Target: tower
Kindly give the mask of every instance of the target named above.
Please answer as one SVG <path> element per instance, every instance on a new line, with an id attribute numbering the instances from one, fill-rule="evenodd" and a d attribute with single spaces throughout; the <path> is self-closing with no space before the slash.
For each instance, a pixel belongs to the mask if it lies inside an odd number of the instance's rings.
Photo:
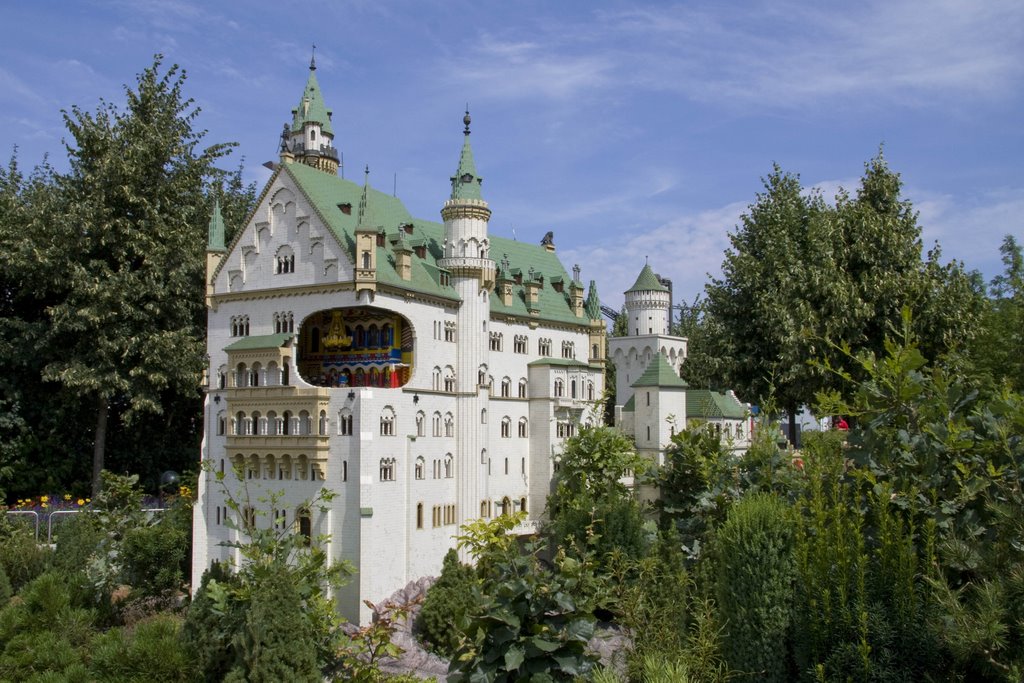
<path id="1" fill-rule="evenodd" d="M 219 202 L 219 198 L 215 198 L 214 206 L 208 229 L 208 243 L 206 253 L 206 304 L 209 308 L 215 305 L 212 298 L 214 290 L 213 279 L 215 270 L 227 252 L 225 245 L 225 228 Z"/>
<path id="2" fill-rule="evenodd" d="M 477 174 L 470 142 L 470 116 L 467 109 L 464 119 L 464 140 L 456 173 L 451 179 L 452 191 L 441 211 L 445 231 L 444 256 L 437 264 L 449 273 L 451 283 L 461 300 L 456 318 L 457 330 L 456 374 L 458 387 L 456 424 L 474 426 L 489 403 L 489 388 L 485 385 L 487 374 L 490 309 L 489 296 L 495 285 L 495 262 L 489 256 L 488 224 L 491 212 L 480 191 L 482 180 Z M 486 445 L 481 430 L 470 427 L 458 430 L 456 446 L 457 518 L 460 525 L 477 517 L 477 507 L 482 497 L 486 471 L 481 466 L 482 453 Z"/>
<path id="3" fill-rule="evenodd" d="M 315 73 L 315 54 L 310 63 L 310 71 L 304 91 L 297 107 L 292 110 L 292 125 L 285 124 L 281 137 L 280 159 L 282 163 L 302 163 L 335 175 L 339 167 L 339 154 L 333 143 L 334 135 L 331 123 L 332 111 L 326 108 Z"/>
<path id="4" fill-rule="evenodd" d="M 368 166 L 365 170 L 364 183 L 358 209 L 358 221 L 354 232 L 355 236 L 355 287 L 357 294 L 365 290 L 371 293 L 376 292 L 377 282 L 377 237 L 383 227 L 375 212 L 368 178 L 369 172 Z"/>
<path id="5" fill-rule="evenodd" d="M 628 331 L 631 336 L 652 335 L 669 335 L 669 316 L 671 293 L 659 280 L 649 265 L 645 264 L 633 286 L 625 292 L 625 305 L 628 317 Z"/>

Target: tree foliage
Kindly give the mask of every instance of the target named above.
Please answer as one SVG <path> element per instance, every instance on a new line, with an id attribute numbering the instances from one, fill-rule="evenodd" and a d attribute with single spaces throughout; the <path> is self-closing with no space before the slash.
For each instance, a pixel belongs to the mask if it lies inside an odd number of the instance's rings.
<path id="1" fill-rule="evenodd" d="M 854 197 L 841 190 L 833 207 L 827 204 L 819 193 L 805 191 L 796 175 L 785 173 L 777 165 L 765 180 L 765 188 L 742 218 L 723 263 L 723 276 L 707 285 L 708 310 L 722 355 L 730 360 L 724 370 L 728 382 L 746 399 L 760 402 L 773 394 L 780 407 L 791 414 L 821 390 L 837 387 L 834 376 L 808 361 L 829 358 L 834 365 L 846 362 L 839 349 L 880 351 L 889 326 L 898 322 L 901 309 L 909 307 L 922 334 L 927 333 L 929 355 L 937 356 L 972 338 L 980 308 L 979 296 L 960 264 L 941 265 L 937 248 L 923 262 L 919 226 L 912 205 L 901 196 L 901 181 L 880 155 L 868 162 Z"/>
<path id="2" fill-rule="evenodd" d="M 0 357 L 6 369 L 0 423 L 5 437 L 0 456 L 0 477 L 6 462 L 17 468 L 16 485 L 28 492 L 71 487 L 74 482 L 91 479 L 95 490 L 106 459 L 108 434 L 114 437 L 114 469 L 140 471 L 153 480 L 168 466 L 184 469 L 199 448 L 198 387 L 203 362 L 205 322 L 202 301 L 203 253 L 213 194 L 219 195 L 229 221 L 240 221 L 252 205 L 255 189 L 242 183 L 240 172 L 223 172 L 213 165 L 228 152 L 229 144 L 204 145 L 204 131 L 196 128 L 199 110 L 184 93 L 185 73 L 176 66 L 165 68 L 159 55 L 125 91 L 124 107 L 103 101 L 94 112 L 75 106 L 64 113 L 70 171 L 62 174 L 45 165 L 26 177 L 13 160 L 0 174 Z M 78 457 L 92 449 L 92 472 Z"/>

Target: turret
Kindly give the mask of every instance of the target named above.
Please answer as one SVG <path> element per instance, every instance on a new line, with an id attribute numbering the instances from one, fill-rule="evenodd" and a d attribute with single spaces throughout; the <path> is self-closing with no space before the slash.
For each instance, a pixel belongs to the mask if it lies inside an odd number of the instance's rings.
<path id="1" fill-rule="evenodd" d="M 648 264 L 645 264 L 633 286 L 625 292 L 625 305 L 628 318 L 628 326 L 627 335 L 632 336 L 655 335 L 669 335 L 669 321 L 671 298 L 671 292 L 660 281 Z"/>
<path id="2" fill-rule="evenodd" d="M 206 303 L 208 307 L 212 307 L 212 296 L 214 292 L 213 278 L 215 270 L 226 254 L 225 239 L 225 227 L 219 203 L 219 198 L 215 198 L 215 202 L 208 230 L 208 243 L 206 253 Z"/>
<path id="3" fill-rule="evenodd" d="M 357 294 L 363 290 L 375 293 L 377 278 L 377 235 L 382 230 L 383 226 L 376 213 L 368 178 L 369 173 L 368 166 L 365 170 L 364 185 L 358 209 L 358 217 L 355 232 L 355 289 Z"/>
<path id="4" fill-rule="evenodd" d="M 297 107 L 292 110 L 292 125 L 285 124 L 281 138 L 280 161 L 284 163 L 302 163 L 336 175 L 339 167 L 339 154 L 333 143 L 334 135 L 331 123 L 332 113 L 325 105 L 315 73 L 315 54 L 310 63 L 310 71 L 305 89 Z"/>
<path id="5" fill-rule="evenodd" d="M 605 360 L 605 355 L 607 328 L 602 318 L 600 303 L 595 280 L 590 280 L 588 295 L 584 305 L 585 314 L 589 321 L 589 364 L 603 364 Z"/>

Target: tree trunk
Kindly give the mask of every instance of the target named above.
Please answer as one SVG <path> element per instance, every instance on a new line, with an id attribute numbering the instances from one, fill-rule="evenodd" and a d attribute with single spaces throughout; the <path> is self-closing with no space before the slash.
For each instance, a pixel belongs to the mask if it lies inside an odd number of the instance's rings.
<path id="1" fill-rule="evenodd" d="M 100 491 L 101 485 L 101 472 L 104 467 L 105 446 L 108 414 L 108 405 L 107 400 L 100 395 L 97 406 L 98 410 L 94 436 L 93 468 L 92 477 L 92 496 L 95 498 Z"/>
<path id="2" fill-rule="evenodd" d="M 789 417 L 788 422 L 788 438 L 793 448 L 797 448 L 797 433 L 796 414 L 798 409 L 790 409 L 788 412 Z"/>

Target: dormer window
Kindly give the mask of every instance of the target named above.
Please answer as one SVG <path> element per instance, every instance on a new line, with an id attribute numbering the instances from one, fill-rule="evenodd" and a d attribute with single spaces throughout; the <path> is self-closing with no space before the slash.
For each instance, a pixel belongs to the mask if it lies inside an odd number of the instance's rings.
<path id="1" fill-rule="evenodd" d="M 351 215 L 352 211 L 352 203 L 342 203 L 338 204 L 338 208 L 342 211 L 342 213 L 347 215 Z"/>
<path id="2" fill-rule="evenodd" d="M 310 140 L 311 142 L 315 141 L 316 137 L 316 131 L 314 130 L 310 130 Z"/>
<path id="3" fill-rule="evenodd" d="M 462 175 L 460 179 L 463 184 L 472 182 L 473 178 L 472 174 L 466 173 Z"/>

